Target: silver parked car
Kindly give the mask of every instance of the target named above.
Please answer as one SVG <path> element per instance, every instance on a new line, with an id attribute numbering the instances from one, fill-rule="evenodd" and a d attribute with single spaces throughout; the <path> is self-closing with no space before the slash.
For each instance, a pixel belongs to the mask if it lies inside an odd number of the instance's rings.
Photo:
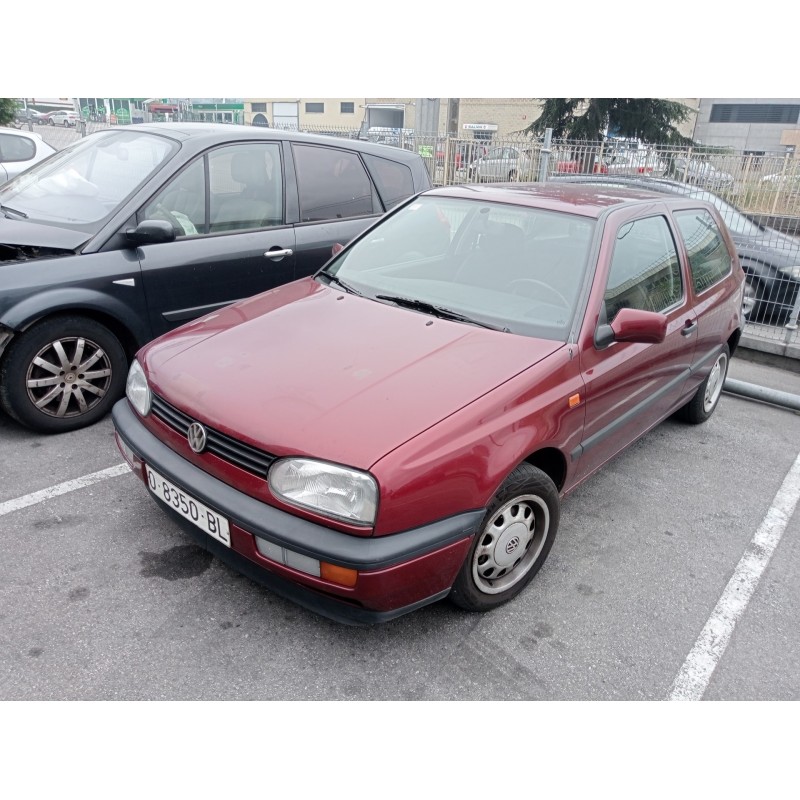
<path id="1" fill-rule="evenodd" d="M 0 184 L 4 183 L 35 164 L 57 151 L 44 141 L 40 134 L 27 131 L 2 128 L 0 132 Z"/>
<path id="2" fill-rule="evenodd" d="M 734 182 L 734 177 L 730 174 L 717 168 L 709 161 L 698 158 L 692 158 L 688 159 L 684 156 L 678 156 L 673 163 L 673 175 L 679 180 L 708 189 L 723 189 L 730 188 Z"/>
<path id="3" fill-rule="evenodd" d="M 534 167 L 530 149 L 524 149 L 513 146 L 491 148 L 486 154 L 467 165 L 467 172 L 469 180 L 477 182 L 486 181 L 512 181 L 522 179 L 532 180 Z"/>

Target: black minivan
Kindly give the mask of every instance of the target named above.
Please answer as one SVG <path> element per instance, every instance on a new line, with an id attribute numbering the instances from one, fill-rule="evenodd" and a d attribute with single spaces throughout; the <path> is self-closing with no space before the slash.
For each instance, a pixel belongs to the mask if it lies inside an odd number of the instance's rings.
<path id="1" fill-rule="evenodd" d="M 129 359 L 141 345 L 164 332 L 234 302 L 316 272 L 329 258 L 334 244 L 347 242 L 397 203 L 432 186 L 422 157 L 406 150 L 340 138 L 253 127 L 191 123 L 157 123 L 122 127 L 90 134 L 0 187 L 0 406 L 18 422 L 41 432 L 62 432 L 88 425 L 103 416 L 123 393 Z"/>

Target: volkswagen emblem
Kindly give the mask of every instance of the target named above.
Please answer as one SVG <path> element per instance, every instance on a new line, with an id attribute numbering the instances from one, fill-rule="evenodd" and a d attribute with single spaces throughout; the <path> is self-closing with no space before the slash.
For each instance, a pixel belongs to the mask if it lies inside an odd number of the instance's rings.
<path id="1" fill-rule="evenodd" d="M 518 536 L 513 536 L 507 543 L 505 547 L 505 552 L 510 555 L 512 553 L 516 550 L 520 543 L 520 540 Z"/>
<path id="2" fill-rule="evenodd" d="M 187 437 L 190 448 L 196 453 L 200 453 L 205 449 L 207 441 L 207 436 L 205 428 L 201 424 L 194 422 L 188 427 Z"/>

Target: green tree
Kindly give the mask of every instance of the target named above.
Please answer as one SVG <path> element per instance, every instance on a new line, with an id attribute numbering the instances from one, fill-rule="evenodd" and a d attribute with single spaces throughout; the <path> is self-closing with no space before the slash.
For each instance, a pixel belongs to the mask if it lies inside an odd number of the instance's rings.
<path id="1" fill-rule="evenodd" d="M 612 131 L 615 136 L 640 140 L 650 144 L 681 145 L 693 144 L 692 139 L 681 134 L 677 126 L 686 121 L 692 112 L 690 108 L 676 101 L 650 98 L 610 98 L 588 99 L 553 98 L 542 100 L 542 115 L 524 130 L 530 134 L 542 134 L 546 128 L 552 128 L 554 137 L 595 141 L 601 140 L 606 131 Z"/>
<path id="2" fill-rule="evenodd" d="M 17 101 L 15 99 L 7 98 L 0 98 L 0 126 L 4 126 L 8 125 L 13 121 L 18 105 Z"/>

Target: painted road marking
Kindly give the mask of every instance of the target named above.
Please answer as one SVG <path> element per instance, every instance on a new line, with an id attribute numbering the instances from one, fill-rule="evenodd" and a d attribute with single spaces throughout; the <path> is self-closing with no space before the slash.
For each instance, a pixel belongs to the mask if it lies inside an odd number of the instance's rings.
<path id="1" fill-rule="evenodd" d="M 71 480 L 21 497 L 0 503 L 0 516 L 13 512 L 26 507 L 40 503 L 54 497 L 68 493 L 129 472 L 130 468 L 125 462 L 118 465 Z"/>
<path id="2" fill-rule="evenodd" d="M 668 700 L 700 700 L 708 687 L 711 677 L 727 646 L 737 621 L 745 610 L 794 512 L 800 496 L 800 454 L 798 456 L 775 497 L 771 506 L 737 566 L 720 599 L 673 683 Z"/>

